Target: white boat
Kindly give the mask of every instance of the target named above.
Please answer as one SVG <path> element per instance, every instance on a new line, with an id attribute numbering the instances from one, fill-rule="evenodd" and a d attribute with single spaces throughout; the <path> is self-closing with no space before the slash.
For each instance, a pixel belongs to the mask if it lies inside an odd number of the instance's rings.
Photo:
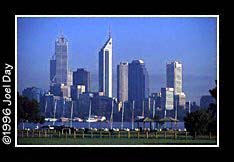
<path id="1" fill-rule="evenodd" d="M 78 117 L 76 117 L 72 120 L 75 121 L 80 122 L 84 122 L 82 121 L 84 120 Z"/>
<path id="2" fill-rule="evenodd" d="M 45 118 L 44 121 L 48 122 L 50 118 Z"/>
<path id="3" fill-rule="evenodd" d="M 144 116 L 137 116 L 138 121 L 140 119 L 144 119 Z"/>
<path id="4" fill-rule="evenodd" d="M 54 122 L 58 120 L 59 119 L 53 118 L 45 118 L 44 120 L 47 122 Z"/>
<path id="5" fill-rule="evenodd" d="M 86 122 L 90 122 L 89 123 L 93 122 L 97 122 L 98 121 L 98 117 L 96 115 L 94 116 L 91 115 L 87 120 L 86 118 Z"/>
<path id="6" fill-rule="evenodd" d="M 57 121 L 59 119 L 54 118 L 50 118 L 50 121 L 53 122 Z"/>
<path id="7" fill-rule="evenodd" d="M 106 117 L 104 116 L 91 115 L 90 118 L 86 119 L 86 122 L 101 122 L 106 121 Z"/>
<path id="8" fill-rule="evenodd" d="M 104 116 L 99 116 L 98 119 L 98 121 L 102 121 L 100 122 L 106 121 L 106 117 Z"/>
<path id="9" fill-rule="evenodd" d="M 59 119 L 63 122 L 68 122 L 69 120 L 69 118 L 62 117 Z"/>

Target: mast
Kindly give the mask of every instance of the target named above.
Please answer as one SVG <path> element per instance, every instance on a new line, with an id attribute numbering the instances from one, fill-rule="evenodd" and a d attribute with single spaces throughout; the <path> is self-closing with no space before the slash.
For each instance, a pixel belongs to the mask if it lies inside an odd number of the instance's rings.
<path id="1" fill-rule="evenodd" d="M 47 105 L 47 101 L 46 99 L 45 108 L 45 119 L 46 117 Z"/>
<path id="2" fill-rule="evenodd" d="M 111 111 L 110 124 L 112 130 L 113 122 L 113 108 L 114 102 L 113 104 L 114 101 L 112 99 L 112 109 Z"/>
<path id="3" fill-rule="evenodd" d="M 155 100 L 153 100 L 153 120 L 155 117 Z M 153 130 L 154 128 L 154 121 L 152 127 L 153 125 Z"/>
<path id="4" fill-rule="evenodd" d="M 177 119 L 177 101 L 175 97 L 175 105 L 176 103 L 175 107 L 176 105 L 175 114 L 175 119 Z"/>
<path id="5" fill-rule="evenodd" d="M 90 103 L 89 114 L 89 118 L 88 119 L 90 120 L 91 114 L 91 100 L 90 98 Z M 89 122 L 89 126 L 88 124 L 90 130 L 90 121 Z"/>
<path id="6" fill-rule="evenodd" d="M 150 106 L 151 101 L 150 100 L 150 96 L 148 99 L 148 109 L 150 112 L 150 108 L 151 104 Z"/>
<path id="7" fill-rule="evenodd" d="M 121 128 L 123 131 L 123 123 L 124 111 L 124 103 L 123 101 L 122 112 L 122 117 Z"/>
<path id="8" fill-rule="evenodd" d="M 72 103 L 71 108 L 71 112 L 70 116 L 71 114 L 70 119 L 71 119 L 70 123 L 70 127 L 72 127 L 72 123 L 73 113 L 73 100 Z"/>
<path id="9" fill-rule="evenodd" d="M 62 115 L 64 118 L 65 114 L 65 99 L 63 102 L 63 110 Z"/>
<path id="10" fill-rule="evenodd" d="M 132 131 L 134 128 L 134 110 L 135 104 L 134 106 L 135 102 L 133 99 L 133 105 L 132 118 Z"/>
<path id="11" fill-rule="evenodd" d="M 143 103 L 142 107 L 143 105 L 142 110 L 142 117 L 144 117 L 144 101 L 143 99 Z"/>
<path id="12" fill-rule="evenodd" d="M 54 113 L 54 117 L 53 126 L 55 123 L 55 116 L 57 105 L 57 100 L 55 98 L 55 102 Z"/>

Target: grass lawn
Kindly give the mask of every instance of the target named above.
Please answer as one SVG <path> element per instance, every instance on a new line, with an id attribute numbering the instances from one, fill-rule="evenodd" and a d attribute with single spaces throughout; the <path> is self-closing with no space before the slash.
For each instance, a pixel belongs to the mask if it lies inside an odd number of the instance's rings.
<path id="1" fill-rule="evenodd" d="M 83 138 L 85 139 L 79 138 L 75 138 L 77 139 L 71 138 L 52 138 L 24 137 L 18 137 L 18 145 L 156 145 L 161 144 L 165 145 L 182 144 L 188 144 L 188 145 L 192 144 L 196 145 L 197 144 L 216 144 L 216 140 L 214 139 L 211 140 L 207 139 L 195 139 L 197 140 L 190 139 L 184 140 L 186 139 L 149 139 L 139 138 L 141 139 L 133 138 L 130 139 L 126 138 Z"/>

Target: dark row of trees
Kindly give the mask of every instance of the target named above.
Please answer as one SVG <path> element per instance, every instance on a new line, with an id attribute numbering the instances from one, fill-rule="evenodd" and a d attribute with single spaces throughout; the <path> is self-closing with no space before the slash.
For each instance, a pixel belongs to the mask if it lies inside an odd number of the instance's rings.
<path id="1" fill-rule="evenodd" d="M 210 104 L 208 109 L 204 109 L 198 110 L 187 115 L 184 119 L 185 128 L 194 136 L 196 131 L 196 135 L 206 135 L 210 133 L 214 134 L 213 135 L 217 134 L 217 104 L 212 104 L 214 103 Z M 212 97 L 217 101 L 217 86 L 216 87 L 210 90 L 209 91 Z M 217 83 L 215 84 L 217 85 Z"/>
<path id="2" fill-rule="evenodd" d="M 17 119 L 18 125 L 21 122 L 26 122 L 43 123 L 44 121 L 44 117 L 40 114 L 39 103 L 35 100 L 30 100 L 26 97 L 19 95 L 19 93 L 17 93 L 17 100 L 18 98 L 17 107 Z"/>

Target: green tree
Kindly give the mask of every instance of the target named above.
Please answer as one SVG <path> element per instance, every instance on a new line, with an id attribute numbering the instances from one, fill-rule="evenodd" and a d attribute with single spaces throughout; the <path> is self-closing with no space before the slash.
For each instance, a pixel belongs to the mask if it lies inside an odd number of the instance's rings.
<path id="1" fill-rule="evenodd" d="M 216 134 L 217 132 L 217 103 L 211 103 L 211 105 L 210 103 L 208 110 L 210 114 L 211 112 L 211 117 L 208 127 L 209 131 L 213 134 Z M 216 82 L 216 87 L 210 90 L 209 91 L 211 95 L 215 100 L 217 102 L 217 80 Z"/>
<path id="2" fill-rule="evenodd" d="M 208 109 L 206 110 L 204 109 L 198 110 L 187 115 L 184 119 L 185 128 L 194 136 L 196 131 L 197 135 L 205 135 L 210 133 L 211 132 L 212 134 L 216 134 L 217 130 L 217 104 L 211 103 L 213 104 L 210 104 Z M 211 90 L 209 90 L 210 93 L 215 100 L 217 99 L 217 86 Z"/>
<path id="3" fill-rule="evenodd" d="M 203 109 L 191 113 L 187 115 L 184 119 L 185 128 L 194 136 L 196 131 L 197 135 L 204 135 L 209 133 L 209 125 L 211 121 L 211 112 L 210 114 L 207 110 L 203 110 Z"/>
<path id="4" fill-rule="evenodd" d="M 41 116 L 39 108 L 39 103 L 35 100 L 30 100 L 26 97 L 19 95 L 19 93 L 17 93 L 18 102 L 17 103 L 17 119 L 18 125 L 21 122 L 26 122 L 24 121 L 38 123 L 43 123 L 44 119 L 44 118 L 45 117 Z"/>

